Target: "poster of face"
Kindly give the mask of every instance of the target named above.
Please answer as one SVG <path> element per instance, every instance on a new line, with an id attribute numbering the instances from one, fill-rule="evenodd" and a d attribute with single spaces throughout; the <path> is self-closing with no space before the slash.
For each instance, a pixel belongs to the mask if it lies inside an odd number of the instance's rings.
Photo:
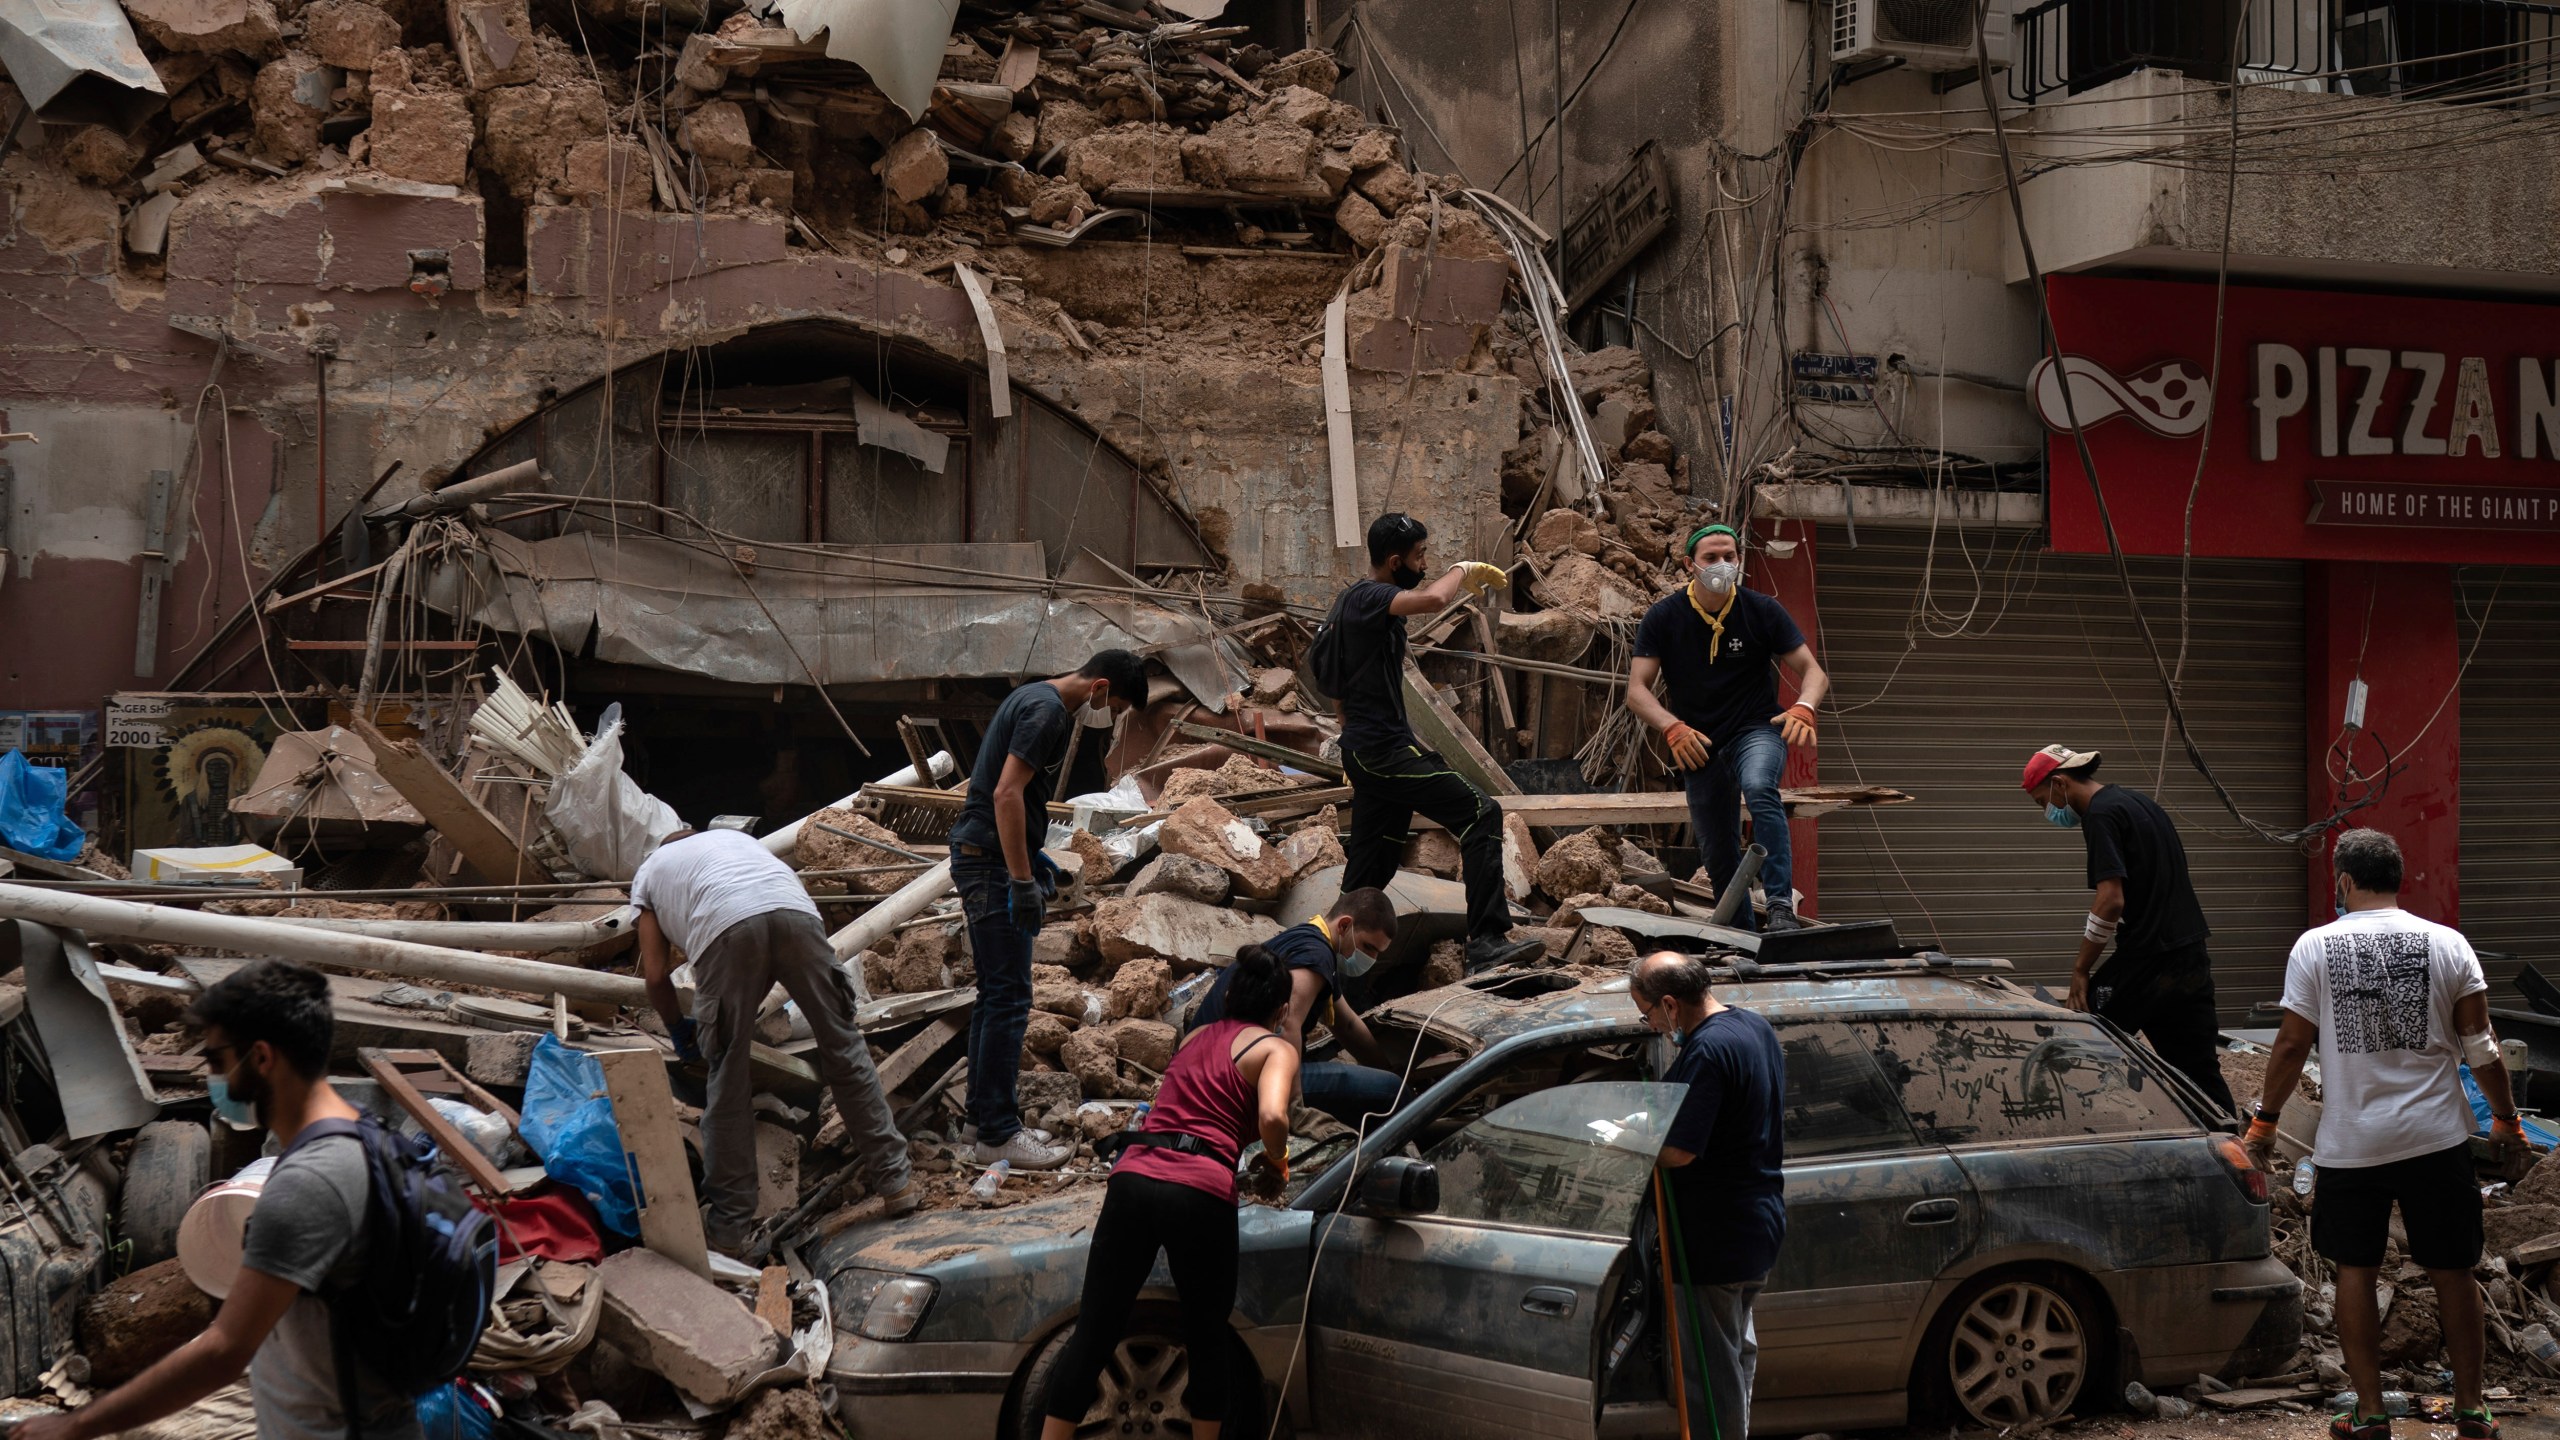
<path id="1" fill-rule="evenodd" d="M 246 844 L 250 837 L 229 808 L 230 800 L 254 783 L 277 730 L 265 709 L 255 704 L 195 706 L 173 702 L 161 722 L 163 739 L 157 746 L 125 750 L 128 849 Z"/>

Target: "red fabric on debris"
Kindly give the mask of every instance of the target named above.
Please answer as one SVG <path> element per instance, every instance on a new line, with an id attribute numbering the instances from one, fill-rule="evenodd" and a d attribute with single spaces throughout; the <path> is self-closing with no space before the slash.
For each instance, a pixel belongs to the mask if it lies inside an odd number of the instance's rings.
<path id="1" fill-rule="evenodd" d="M 595 1211 L 582 1195 L 553 1181 L 548 1181 L 522 1195 L 495 1201 L 475 1197 L 475 1202 L 495 1219 L 500 1237 L 500 1263 L 526 1255 L 563 1262 L 590 1263 L 600 1260 L 605 1252 L 600 1223 Z"/>

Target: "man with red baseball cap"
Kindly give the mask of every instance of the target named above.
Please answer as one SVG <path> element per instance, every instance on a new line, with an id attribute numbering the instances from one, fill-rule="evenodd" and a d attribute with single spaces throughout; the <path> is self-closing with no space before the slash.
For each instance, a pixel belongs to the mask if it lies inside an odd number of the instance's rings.
<path id="1" fill-rule="evenodd" d="M 2022 771 L 2022 787 L 2059 828 L 2081 830 L 2087 850 L 2087 881 L 2095 893 L 2075 962 L 2068 998 L 2072 1008 L 2093 1011 L 2128 1032 L 2139 1032 L 2156 1052 L 2229 1113 L 2235 1107 L 2219 1067 L 2218 1022 L 2206 939 L 2210 932 L 2193 885 L 2182 841 L 2170 817 L 2151 797 L 2125 787 L 2094 781 L 2102 755 L 2055 744 L 2031 754 Z M 2112 941 L 2114 955 L 2099 965 Z"/>

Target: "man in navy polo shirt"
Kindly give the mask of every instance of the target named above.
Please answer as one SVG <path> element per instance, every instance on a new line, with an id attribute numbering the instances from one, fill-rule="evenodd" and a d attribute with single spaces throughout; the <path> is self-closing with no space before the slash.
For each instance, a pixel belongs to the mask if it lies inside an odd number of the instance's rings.
<path id="1" fill-rule="evenodd" d="M 1394 1107 L 1401 1082 L 1389 1059 L 1354 1008 L 1340 994 L 1339 977 L 1364 975 L 1394 938 L 1397 911 L 1384 890 L 1365 888 L 1342 893 L 1327 912 L 1285 929 L 1264 944 L 1288 966 L 1292 984 L 1291 1003 L 1281 1032 L 1303 1051 L 1309 1021 L 1325 1025 L 1359 1063 L 1328 1061 L 1304 1064 L 1298 1073 L 1304 1104 L 1357 1127 L 1365 1114 L 1385 1115 Z M 1227 990 L 1233 971 L 1223 969 L 1186 1024 L 1188 1031 L 1224 1018 Z"/>
<path id="2" fill-rule="evenodd" d="M 1754 1305 L 1785 1239 L 1786 1214 L 1783 1196 L 1785 1069 L 1783 1050 L 1769 1022 L 1753 1012 L 1725 1006 L 1711 994 L 1708 967 L 1696 957 L 1666 950 L 1641 957 L 1630 966 L 1630 994 L 1649 1028 L 1672 1039 L 1678 1054 L 1662 1078 L 1688 1087 L 1657 1158 L 1666 1175 L 1681 1307 L 1677 1317 L 1684 1353 L 1681 1368 L 1692 1434 L 1717 1440 L 1745 1440 L 1756 1364 Z"/>
<path id="3" fill-rule="evenodd" d="M 1738 536 L 1731 526 L 1711 524 L 1694 531 L 1689 542 L 1690 584 L 1651 605 L 1638 628 L 1626 702 L 1632 713 L 1663 736 L 1677 771 L 1682 771 L 1701 859 L 1720 894 L 1733 880 L 1742 855 L 1738 810 L 1749 807 L 1755 840 L 1767 853 L 1759 876 L 1768 898 L 1766 927 L 1773 932 L 1800 928 L 1793 906 L 1790 834 L 1779 791 L 1789 747 L 1815 745 L 1813 718 L 1829 680 L 1786 608 L 1773 597 L 1742 587 Z M 1781 712 L 1771 662 L 1786 665 L 1798 685 L 1799 699 Z M 1747 904 L 1739 912 L 1747 924 L 1753 915 Z M 1658 677 L 1665 694 L 1653 694 Z"/>

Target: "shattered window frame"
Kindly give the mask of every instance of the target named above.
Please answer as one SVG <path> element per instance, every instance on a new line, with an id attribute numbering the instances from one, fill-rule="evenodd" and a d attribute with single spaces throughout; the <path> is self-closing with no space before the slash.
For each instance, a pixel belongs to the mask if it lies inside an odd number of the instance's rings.
<path id="1" fill-rule="evenodd" d="M 1655 1161 L 1688 1087 L 1682 1083 L 1635 1079 L 1573 1081 L 1545 1087 L 1506 1102 L 1431 1145 L 1420 1157 L 1440 1171 L 1442 1202 L 1430 1218 L 1445 1223 L 1626 1239 L 1649 1188 Z"/>
<path id="2" fill-rule="evenodd" d="M 1781 1019 L 1773 1022 L 1785 1060 L 1786 1086 L 1783 1117 L 1785 1157 L 1788 1162 L 1836 1159 L 1856 1155 L 1917 1150 L 1925 1145 L 1894 1081 L 1886 1075 L 1870 1041 L 1851 1030 L 1849 1021 L 1831 1018 Z M 1839 1128 L 1817 1124 L 1824 1114 L 1836 1114 L 1858 1128 Z M 1809 1043 L 1823 1046 L 1819 1054 L 1806 1054 Z"/>

